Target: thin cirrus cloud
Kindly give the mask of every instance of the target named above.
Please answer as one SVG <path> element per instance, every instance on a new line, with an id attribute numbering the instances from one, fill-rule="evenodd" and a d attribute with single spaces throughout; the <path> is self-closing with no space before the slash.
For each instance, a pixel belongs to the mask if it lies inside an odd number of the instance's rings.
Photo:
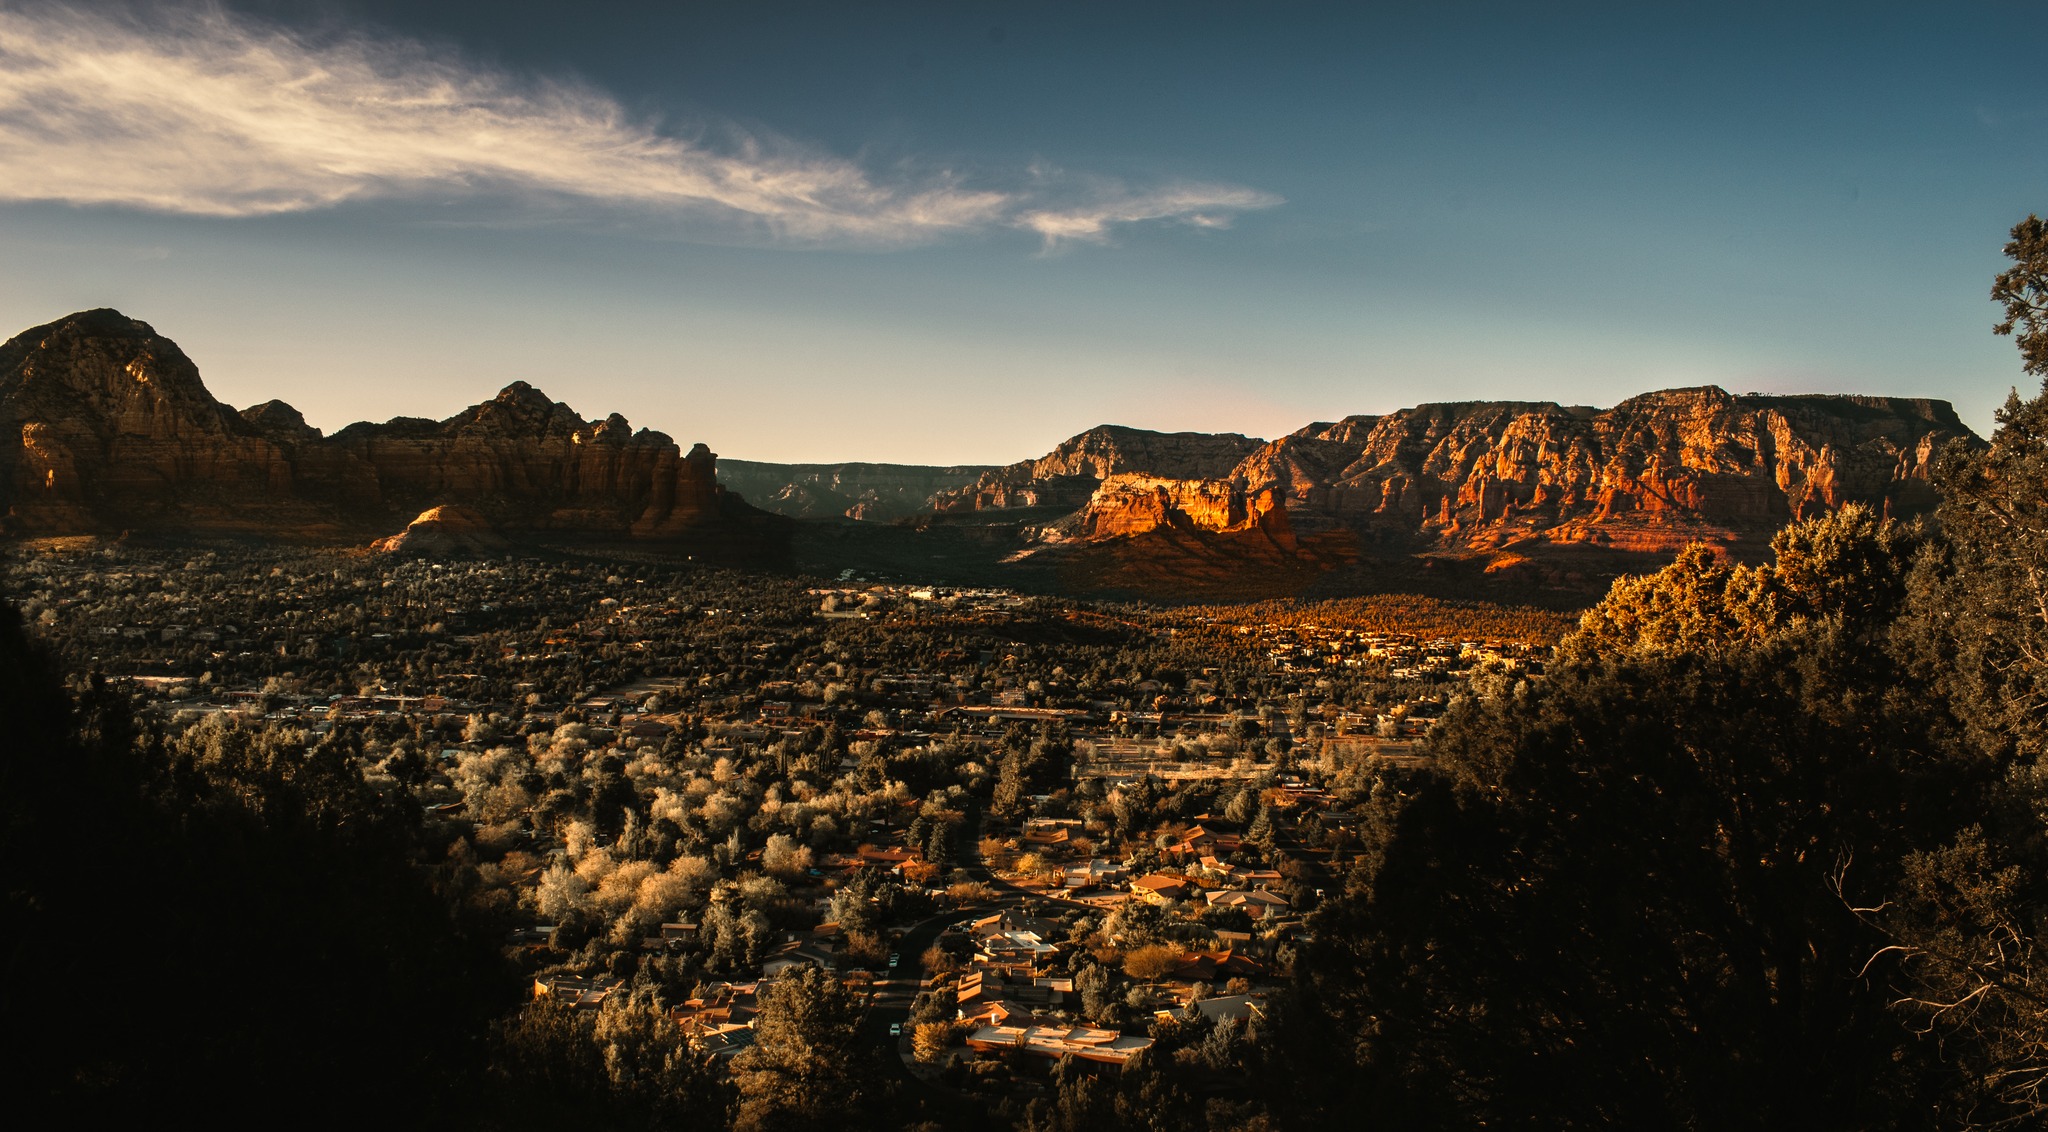
<path id="1" fill-rule="evenodd" d="M 727 237 L 736 230 L 801 243 L 901 246 L 1004 227 L 1032 231 L 1050 245 L 1103 240 L 1118 226 L 1152 220 L 1221 228 L 1237 213 L 1281 203 L 1273 194 L 1225 184 L 1135 188 L 1107 179 L 1018 178 L 1020 188 L 981 185 L 953 170 L 882 177 L 850 160 L 748 135 L 722 147 L 668 134 L 629 115 L 613 97 L 589 87 L 480 69 L 404 40 L 358 36 L 319 41 L 208 9 L 159 10 L 147 17 L 37 7 L 0 12 L 0 201 L 49 201 L 192 215 L 242 217 L 304 212 L 373 199 L 481 199 L 509 194 L 556 216 L 581 204 L 677 221 L 679 234 Z"/>

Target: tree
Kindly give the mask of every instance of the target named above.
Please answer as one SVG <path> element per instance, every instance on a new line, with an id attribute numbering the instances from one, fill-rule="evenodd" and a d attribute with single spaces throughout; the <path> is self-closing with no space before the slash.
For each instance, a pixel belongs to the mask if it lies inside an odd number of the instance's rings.
<path id="1" fill-rule="evenodd" d="M 1180 954 L 1176 948 L 1163 944 L 1148 944 L 1126 953 L 1122 969 L 1133 978 L 1148 981 L 1165 977 L 1178 965 Z"/>
<path id="2" fill-rule="evenodd" d="M 879 1099 L 872 1084 L 881 1077 L 869 1070 L 858 1030 L 865 1004 L 862 995 L 841 985 L 834 977 L 817 969 L 803 968 L 782 975 L 761 994 L 753 1044 L 733 1060 L 733 1079 L 740 1096 L 735 1125 L 742 1132 L 768 1132 L 833 1126 L 859 1128 L 869 1124 Z"/>
<path id="3" fill-rule="evenodd" d="M 1362 1107 L 1398 1126 L 1890 1126 L 1909 1122 L 1945 1072 L 1932 1047 L 1887 1021 L 1887 998 L 1865 967 L 1884 942 L 1844 901 L 1878 903 L 1897 881 L 1903 854 L 1939 843 L 1948 821 L 1946 766 L 1915 739 L 1927 731 L 1924 698 L 1895 695 L 1899 674 L 1884 650 L 1912 542 L 1864 511 L 1845 511 L 1797 525 L 1775 541 L 1776 563 L 1734 568 L 1695 550 L 1653 576 L 1619 582 L 1564 649 L 1547 687 L 1478 677 L 1432 735 L 1433 766 L 1376 787 L 1365 815 L 1365 847 L 1342 895 L 1316 916 L 1313 943 L 1298 964 L 1312 1002 L 1295 1037 L 1304 1060 L 1353 1051 L 1309 1079 L 1356 1085 L 1323 1112 Z"/>
<path id="4" fill-rule="evenodd" d="M 1909 580 L 1908 607 L 1895 636 L 1915 680 L 1944 711 L 1944 726 L 1934 737 L 1950 753 L 1953 787 L 1961 799 L 1948 843 L 1911 854 L 1901 887 L 1892 900 L 1863 902 L 1863 916 L 1885 933 L 1886 945 L 1873 961 L 1894 967 L 1902 986 L 1896 1004 L 1911 1024 L 1940 1038 L 1966 1083 L 1944 1106 L 1949 1124 L 1979 1128 L 2035 1126 L 2048 1114 L 2048 1076 L 2041 1069 L 2048 1046 L 2048 969 L 2037 956 L 2048 935 L 2048 844 L 2042 837 L 2041 813 L 2048 812 L 2048 528 L 2048 389 L 2030 400 L 2009 397 L 1988 447 L 1953 444 L 1937 464 L 1942 540 L 1919 559 Z M 2015 336 L 2025 372 L 2048 379 L 2048 225 L 2031 215 L 2013 228 L 2005 253 L 2015 262 L 1993 282 L 1992 298 L 2005 306 L 1996 333 Z"/>
<path id="5" fill-rule="evenodd" d="M 958 1029 L 954 1023 L 943 1021 L 918 1023 L 913 1032 L 913 1053 L 918 1061 L 925 1064 L 937 1064 L 945 1059 L 958 1034 Z"/>
<path id="6" fill-rule="evenodd" d="M 1993 328 L 1996 334 L 2015 336 L 2025 372 L 2048 379 L 2048 225 L 2032 214 L 2013 227 L 2003 253 L 2015 263 L 1995 278 L 1990 297 L 2003 306 L 2004 318 Z"/>
<path id="7" fill-rule="evenodd" d="M 322 1120 L 360 1124 L 400 1108 L 422 1121 L 453 1122 L 477 1099 L 482 1034 L 517 989 L 496 960 L 488 933 L 455 899 L 459 869 L 427 836 L 417 809 L 366 784 L 359 751 L 344 742 L 221 716 L 172 738 L 130 715 L 126 696 L 90 677 L 68 694 L 48 653 L 30 641 L 12 610 L 0 606 L 0 716 L 8 728 L 0 769 L 0 844 L 10 871 L 0 899 L 12 964 L 35 977 L 14 980 L 0 996 L 0 1015 L 32 1029 L 34 1039 L 6 1061 L 0 1081 L 28 1107 L 97 1126 L 152 1121 L 249 1123 L 319 1098 Z M 134 1004 L 196 972 L 219 971 L 262 993 L 184 995 L 175 1011 L 134 1011 Z M 106 926 L 110 908 L 124 921 L 152 925 L 148 946 Z"/>
<path id="8" fill-rule="evenodd" d="M 1110 1020 L 1116 1005 L 1112 993 L 1112 975 L 1107 967 L 1089 962 L 1076 973 L 1074 981 L 1080 995 L 1083 1014 L 1092 1022 L 1100 1024 Z"/>

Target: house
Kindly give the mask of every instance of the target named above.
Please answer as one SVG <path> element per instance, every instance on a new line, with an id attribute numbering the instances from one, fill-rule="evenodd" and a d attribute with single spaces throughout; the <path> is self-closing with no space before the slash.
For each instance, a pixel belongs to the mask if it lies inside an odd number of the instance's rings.
<path id="1" fill-rule="evenodd" d="M 551 998 L 566 1002 L 577 1009 L 597 1010 L 614 990 L 623 985 L 623 980 L 618 978 L 598 979 L 565 975 L 554 975 L 535 979 L 533 990 L 534 998 Z"/>
<path id="2" fill-rule="evenodd" d="M 786 971 L 799 966 L 809 966 L 824 970 L 830 969 L 835 959 L 831 951 L 814 943 L 802 941 L 791 941 L 775 949 L 762 963 L 762 978 L 769 980 L 779 977 Z"/>
<path id="3" fill-rule="evenodd" d="M 1041 1026 L 988 1026 L 977 1030 L 966 1038 L 967 1047 L 980 1051 L 992 1052 L 1010 1049 L 1021 1049 L 1025 1052 L 1054 1059 L 1070 1056 L 1083 1060 L 1121 1065 L 1133 1055 L 1152 1046 L 1152 1038 L 1125 1035 L 1118 1031 L 1085 1027 Z"/>
<path id="4" fill-rule="evenodd" d="M 1129 870 L 1126 866 L 1100 858 L 1095 858 L 1083 863 L 1066 867 L 1062 874 L 1062 886 L 1069 889 L 1082 889 L 1118 883 L 1128 875 Z"/>
<path id="5" fill-rule="evenodd" d="M 1029 818 L 1023 824 L 1020 837 L 1025 843 L 1043 846 L 1056 846 L 1066 844 L 1083 830 L 1085 824 L 1078 819 L 1066 818 Z"/>
<path id="6" fill-rule="evenodd" d="M 994 970 L 976 969 L 962 976 L 956 988 L 956 1001 L 961 1008 L 985 1005 L 990 1002 L 1003 999 L 1007 988 L 1002 975 Z"/>
<path id="7" fill-rule="evenodd" d="M 1006 909 L 999 913 L 973 921 L 970 932 L 977 939 L 1005 932 L 1028 932 L 1043 940 L 1049 940 L 1061 935 L 1065 929 L 1059 923 L 1041 918 L 1029 916 L 1014 910 Z"/>
<path id="8" fill-rule="evenodd" d="M 1176 842 L 1168 847 L 1167 851 L 1177 856 L 1203 858 L 1224 856 L 1238 851 L 1242 846 L 1242 838 L 1236 834 L 1220 832 L 1199 824 L 1185 831 Z"/>
<path id="9" fill-rule="evenodd" d="M 1017 1006 L 1005 1000 L 984 1000 L 959 1008 L 956 1012 L 957 1020 L 981 1027 L 997 1027 L 1010 1024 L 1014 1021 L 1026 1020 L 1029 1016 Z"/>
<path id="10" fill-rule="evenodd" d="M 1247 957 L 1230 951 L 1218 952 L 1195 952 L 1182 957 L 1176 964 L 1170 975 L 1174 980 L 1187 983 L 1212 982 L 1234 978 L 1255 978 L 1265 973 L 1262 965 Z"/>
<path id="11" fill-rule="evenodd" d="M 919 855 L 913 850 L 899 846 L 883 848 L 870 844 L 864 844 L 857 849 L 856 856 L 862 865 L 893 870 L 899 870 L 903 864 L 920 859 Z"/>
<path id="12" fill-rule="evenodd" d="M 1262 1019 L 1266 1016 L 1266 999 L 1264 995 L 1248 994 L 1208 998 L 1188 1004 L 1205 1019 L 1212 1022 L 1227 1019 L 1250 1020 L 1255 1018 Z M 1181 1016 L 1182 1011 L 1160 1010 L 1155 1012 L 1155 1019 L 1162 1021 L 1174 1020 Z"/>
<path id="13" fill-rule="evenodd" d="M 1148 903 L 1163 905 L 1183 899 L 1187 894 L 1186 878 L 1165 874 L 1154 873 L 1131 881 L 1130 886 L 1134 896 Z"/>
<path id="14" fill-rule="evenodd" d="M 1255 920 L 1285 912 L 1290 906 L 1288 901 L 1263 889 L 1246 890 L 1214 890 L 1204 894 L 1210 908 L 1240 908 Z"/>
<path id="15" fill-rule="evenodd" d="M 981 939 L 979 946 L 983 955 L 990 964 L 1012 969 L 1021 967 L 1027 970 L 1058 955 L 1058 947 L 1043 941 L 1035 932 L 1010 931 L 992 934 Z"/>
<path id="16" fill-rule="evenodd" d="M 753 1042 L 753 1020 L 756 1014 L 758 983 L 740 984 L 719 983 L 706 988 L 700 997 L 695 997 L 670 1010 L 670 1017 L 695 1051 L 717 1057 L 729 1057 Z"/>
<path id="17" fill-rule="evenodd" d="M 1064 826 L 1045 827 L 1028 824 L 1022 832 L 1022 839 L 1025 843 L 1037 846 L 1058 846 L 1066 844 L 1070 839 L 1070 831 Z"/>

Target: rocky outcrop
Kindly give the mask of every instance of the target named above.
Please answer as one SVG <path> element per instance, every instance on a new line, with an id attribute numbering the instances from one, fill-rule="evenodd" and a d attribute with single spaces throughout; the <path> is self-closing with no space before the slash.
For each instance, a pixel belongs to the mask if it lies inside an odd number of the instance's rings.
<path id="1" fill-rule="evenodd" d="M 1072 509 L 1085 506 L 1103 480 L 1115 475 L 1137 473 L 1172 479 L 1224 479 L 1239 462 L 1259 447 L 1260 442 L 1237 434 L 1165 433 L 1105 424 L 1074 436 L 1043 457 L 986 472 L 971 485 L 935 495 L 930 504 L 938 512 L 1045 507 Z"/>
<path id="2" fill-rule="evenodd" d="M 1215 534 L 1259 531 L 1278 548 L 1292 549 L 1296 546 L 1282 495 L 1271 489 L 1247 490 L 1242 481 L 1208 480 L 1178 480 L 1140 474 L 1117 474 L 1103 480 L 1082 511 L 1077 526 L 1080 537 L 1093 539 L 1127 537 L 1163 528 Z"/>
<path id="3" fill-rule="evenodd" d="M 446 500 L 463 500 L 506 529 L 605 533 L 646 539 L 669 537 L 725 514 L 728 500 L 716 481 L 715 455 L 699 444 L 685 456 L 666 434 L 636 430 L 619 414 L 591 422 L 525 382 L 514 382 L 493 398 L 441 422 L 402 417 L 380 424 L 354 424 L 336 433 L 329 443 L 375 471 L 379 495 L 387 507 L 415 508 Z"/>
<path id="4" fill-rule="evenodd" d="M 114 310 L 93 310 L 30 330 L 0 345 L 0 494 L 8 529 L 19 534 L 57 534 L 133 526 L 174 513 L 221 529 L 254 530 L 273 525 L 319 525 L 318 511 L 295 496 L 291 464 L 259 428 L 211 397 L 191 360 L 175 344 Z"/>
<path id="5" fill-rule="evenodd" d="M 1280 492 L 1295 513 L 1351 524 L 1380 537 L 1445 548 L 1488 549 L 1515 543 L 1599 543 L 1647 551 L 1672 549 L 1704 535 L 1734 542 L 1773 530 L 1785 521 L 1859 501 L 1900 516 L 1928 510 L 1936 501 L 1929 477 L 1935 453 L 1950 440 L 1978 441 L 1946 402 L 1921 399 L 1827 396 L 1736 396 L 1712 387 L 1647 393 L 1604 411 L 1545 403 L 1473 403 L 1424 406 L 1388 415 L 1313 426 L 1265 446 L 1234 471 L 1248 486 Z"/>
<path id="6" fill-rule="evenodd" d="M 931 510 L 933 496 L 966 487 L 993 469 L 986 466 L 947 467 L 867 463 L 813 464 L 783 464 L 726 459 L 719 464 L 719 481 L 763 509 L 795 518 L 848 518 L 870 521 L 893 521 Z"/>
<path id="7" fill-rule="evenodd" d="M 1086 486 L 1071 519 L 1041 526 L 1054 541 L 1131 538 L 1159 528 L 1223 534 L 1256 526 L 1293 537 L 1345 531 L 1366 545 L 1401 553 L 1540 553 L 1547 547 L 1584 544 L 1633 553 L 1665 553 L 1701 539 L 1735 545 L 1759 544 L 1785 521 L 1857 501 L 1901 517 L 1928 510 L 1937 502 L 1928 476 L 1937 451 L 1951 440 L 1979 443 L 1946 402 L 1920 399 L 1834 396 L 1736 396 L 1714 387 L 1646 393 L 1608 410 L 1535 402 L 1431 404 L 1389 414 L 1318 423 L 1252 449 L 1226 471 L 1199 475 L 1104 473 L 1074 455 L 1092 448 L 1083 434 L 1044 459 L 999 470 L 950 502 L 982 509 L 1068 504 Z M 1212 454 L 1244 440 L 1232 436 Z"/>
<path id="8" fill-rule="evenodd" d="M 380 553 L 444 557 L 488 554 L 509 547 L 509 542 L 495 531 L 485 517 L 474 509 L 455 505 L 444 505 L 428 509 L 411 522 L 402 533 L 371 543 L 371 550 Z"/>
<path id="9" fill-rule="evenodd" d="M 155 529 L 185 533 L 246 532 L 288 537 L 333 538 L 352 531 L 389 530 L 406 517 L 449 503 L 474 511 L 486 527 L 509 533 L 571 533 L 610 539 L 667 540 L 718 522 L 767 518 L 718 486 L 715 456 L 701 443 L 685 454 L 663 433 L 633 429 L 622 416 L 592 422 L 522 381 L 444 422 L 413 418 L 350 426 L 327 438 L 281 400 L 236 412 L 213 398 L 185 353 L 144 323 L 99 309 L 32 329 L 0 346 L 0 503 L 12 534 L 63 534 Z"/>

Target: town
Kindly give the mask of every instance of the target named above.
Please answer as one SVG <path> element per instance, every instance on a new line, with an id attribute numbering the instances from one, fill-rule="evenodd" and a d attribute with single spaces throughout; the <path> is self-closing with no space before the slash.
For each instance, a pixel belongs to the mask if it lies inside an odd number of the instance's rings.
<path id="1" fill-rule="evenodd" d="M 1018 1115 L 1074 1064 L 1118 1067 L 1146 1054 L 1222 1104 L 1248 1095 L 1263 1019 L 1292 978 L 1308 915 L 1342 878 L 1361 799 L 1422 757 L 1418 742 L 1454 699 L 1540 680 L 1563 615 L 1402 599 L 1237 607 L 1139 607 L 892 582 L 767 577 L 642 562 L 519 557 L 441 561 L 327 551 L 75 549 L 52 545 L 13 558 L 5 579 L 27 618 L 73 669 L 133 694 L 145 713 L 179 734 L 261 728 L 317 757 L 345 758 L 379 794 L 411 803 L 463 873 L 467 905 L 490 921 L 536 1003 L 579 1011 L 649 1011 L 673 1041 L 721 1064 L 747 1050 L 770 988 L 808 970 L 862 996 L 861 1034 L 900 1067 L 905 1087 L 991 1100 Z"/>

